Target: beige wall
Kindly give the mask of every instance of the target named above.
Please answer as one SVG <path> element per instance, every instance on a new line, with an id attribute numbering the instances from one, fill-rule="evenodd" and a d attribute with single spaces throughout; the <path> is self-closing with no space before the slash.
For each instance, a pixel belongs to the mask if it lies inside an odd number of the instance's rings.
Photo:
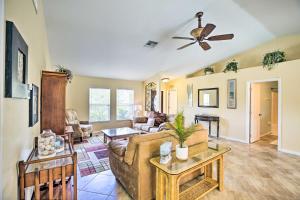
<path id="1" fill-rule="evenodd" d="M 67 89 L 66 107 L 76 109 L 80 120 L 89 120 L 89 88 L 107 88 L 111 89 L 111 122 L 102 122 L 94 123 L 94 129 L 98 130 L 106 128 L 113 128 L 117 127 L 128 126 L 131 124 L 130 121 L 116 121 L 116 89 L 134 89 L 135 103 L 137 105 L 142 105 L 144 108 L 143 101 L 143 81 L 133 81 L 113 79 L 103 78 L 98 78 L 83 76 L 75 76 L 72 81 L 72 83 L 68 84 Z"/>
<path id="2" fill-rule="evenodd" d="M 286 59 L 289 61 L 293 60 L 300 59 L 300 35 L 289 35 L 287 36 L 279 37 L 253 48 L 237 54 L 228 58 L 222 60 L 211 64 L 214 68 L 216 72 L 222 72 L 228 62 L 232 61 L 234 59 L 239 62 L 239 68 L 255 67 L 261 65 L 263 58 L 263 57 L 266 53 L 278 50 L 284 51 L 286 54 Z M 199 76 L 200 75 L 204 75 L 203 70 L 200 70 L 196 72 L 189 75 L 189 77 Z"/>
<path id="3" fill-rule="evenodd" d="M 4 121 L 3 150 L 4 154 L 3 159 L 3 186 L 4 192 L 3 199 L 9 200 L 13 200 L 17 199 L 17 174 L 16 165 L 19 160 L 24 159 L 28 156 L 28 152 L 32 148 L 33 138 L 39 134 L 40 127 L 38 122 L 34 127 L 30 128 L 28 127 L 29 111 L 29 99 L 22 99 L 4 98 L 4 107 L 3 114 Z M 40 86 L 40 73 L 43 68 L 50 65 L 44 15 L 43 10 L 43 1 L 39 1 L 38 14 L 36 14 L 33 5 L 32 0 L 5 0 L 5 11 L 6 19 L 14 22 L 29 47 L 28 64 L 28 82 Z"/>
<path id="4" fill-rule="evenodd" d="M 246 86 L 248 81 L 255 80 L 261 80 L 275 78 L 280 78 L 282 82 L 282 140 L 282 150 L 300 154 L 300 136 L 299 132 L 300 128 L 300 104 L 300 93 L 297 91 L 300 84 L 299 73 L 300 75 L 300 60 L 295 60 L 277 64 L 273 70 L 269 71 L 262 68 L 262 66 L 250 68 L 246 68 L 238 71 L 238 73 L 231 72 L 227 73 L 220 73 L 186 79 L 187 78 L 181 78 L 170 82 L 168 86 L 177 88 L 178 94 L 178 109 L 184 111 L 188 123 L 192 122 L 195 114 L 199 114 L 203 113 L 220 115 L 221 119 L 220 132 L 221 136 L 242 141 L 247 142 L 246 131 Z M 212 87 L 218 87 L 220 94 L 220 108 L 197 108 L 197 90 L 201 88 L 209 88 Z M 227 109 L 227 79 L 237 79 L 237 109 Z M 194 88 L 193 95 L 193 107 L 187 107 L 187 98 L 186 87 L 187 83 L 192 83 Z"/>

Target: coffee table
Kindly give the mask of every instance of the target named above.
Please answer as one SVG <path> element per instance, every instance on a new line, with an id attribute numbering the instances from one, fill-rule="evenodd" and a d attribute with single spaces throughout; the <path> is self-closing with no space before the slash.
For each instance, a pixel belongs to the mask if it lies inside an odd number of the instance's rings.
<path id="1" fill-rule="evenodd" d="M 140 134 L 140 131 L 138 130 L 133 129 L 128 127 L 124 127 L 122 128 L 118 128 L 106 129 L 102 130 L 102 131 L 104 135 L 104 143 L 107 143 L 107 138 L 111 139 L 110 140 L 126 138 L 131 137 L 129 136 Z"/>
<path id="2" fill-rule="evenodd" d="M 217 144 L 209 142 L 208 145 L 208 149 L 189 156 L 188 160 L 184 161 L 178 160 L 175 155 L 175 153 L 172 154 L 172 160 L 167 164 L 160 164 L 160 157 L 155 157 L 150 160 L 151 164 L 155 166 L 156 170 L 156 200 L 162 200 L 166 199 L 171 200 L 184 200 L 199 199 L 211 191 L 217 188 L 222 192 L 224 188 L 224 174 L 223 155 L 230 150 L 229 146 Z M 185 190 L 180 190 L 180 181 L 183 177 L 191 175 L 195 172 L 204 168 L 204 178 L 189 186 Z M 215 180 L 213 177 L 213 163 L 217 163 L 217 177 Z"/>

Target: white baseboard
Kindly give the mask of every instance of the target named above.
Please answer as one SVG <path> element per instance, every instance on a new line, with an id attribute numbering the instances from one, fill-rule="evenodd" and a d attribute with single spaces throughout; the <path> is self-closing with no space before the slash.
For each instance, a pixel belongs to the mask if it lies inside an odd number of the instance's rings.
<path id="1" fill-rule="evenodd" d="M 225 136 L 221 136 L 219 137 L 227 140 L 229 140 L 239 142 L 247 144 L 249 144 L 247 141 L 235 138 Z"/>
<path id="2" fill-rule="evenodd" d="M 290 150 L 284 149 L 278 149 L 278 151 L 285 153 L 292 154 L 293 155 L 300 156 L 300 152 Z"/>

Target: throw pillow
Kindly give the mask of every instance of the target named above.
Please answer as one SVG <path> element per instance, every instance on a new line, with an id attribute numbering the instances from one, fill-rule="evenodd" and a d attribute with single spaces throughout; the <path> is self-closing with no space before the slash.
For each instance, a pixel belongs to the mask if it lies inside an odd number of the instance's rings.
<path id="1" fill-rule="evenodd" d="M 166 114 L 162 113 L 158 113 L 155 118 L 155 124 L 153 125 L 158 126 L 163 123 L 166 122 L 167 116 L 166 118 Z"/>
<path id="2" fill-rule="evenodd" d="M 153 118 L 148 118 L 147 125 L 153 127 L 155 122 L 155 119 Z"/>

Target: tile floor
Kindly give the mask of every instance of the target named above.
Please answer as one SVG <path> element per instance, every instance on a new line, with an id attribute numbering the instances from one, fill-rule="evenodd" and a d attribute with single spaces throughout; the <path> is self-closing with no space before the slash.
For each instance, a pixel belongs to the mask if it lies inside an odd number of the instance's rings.
<path id="1" fill-rule="evenodd" d="M 269 141 L 263 140 L 250 145 L 237 142 L 228 141 L 221 139 L 216 142 L 225 143 L 231 146 L 232 150 L 224 156 L 225 176 L 225 189 L 222 193 L 217 190 L 213 191 L 203 198 L 203 200 L 277 200 L 300 200 L 300 157 L 278 152 L 275 145 L 271 145 Z M 105 172 L 84 177 L 78 176 L 78 196 L 80 200 L 91 200 L 95 199 L 104 200 L 114 200 L 112 199 L 126 200 L 131 199 L 119 183 L 115 179 L 111 171 L 103 171 Z"/>
<path id="2" fill-rule="evenodd" d="M 132 199 L 129 196 L 122 187 L 116 180 L 114 176 L 110 170 L 95 174 L 93 174 L 88 176 L 82 177 L 78 174 L 78 199 L 81 200 L 114 200 L 128 200 Z"/>

